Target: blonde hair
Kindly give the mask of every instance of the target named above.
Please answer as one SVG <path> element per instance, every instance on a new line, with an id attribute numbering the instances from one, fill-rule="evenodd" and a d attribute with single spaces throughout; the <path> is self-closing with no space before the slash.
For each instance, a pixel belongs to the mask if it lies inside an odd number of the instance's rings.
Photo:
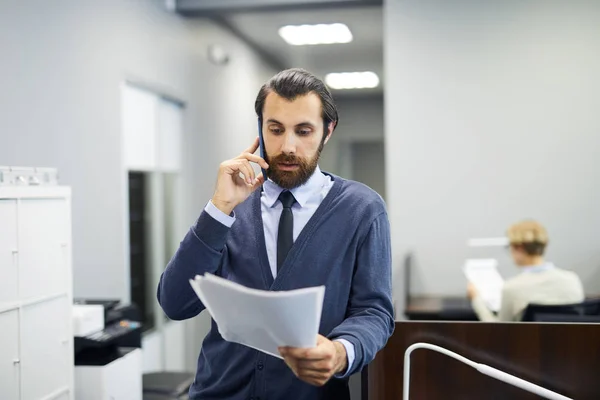
<path id="1" fill-rule="evenodd" d="M 544 227 L 538 222 L 531 220 L 526 220 L 515 224 L 510 227 L 507 232 L 508 239 L 511 246 L 521 248 L 528 254 L 532 256 L 539 255 L 543 255 L 545 249 L 549 241 L 548 233 Z"/>

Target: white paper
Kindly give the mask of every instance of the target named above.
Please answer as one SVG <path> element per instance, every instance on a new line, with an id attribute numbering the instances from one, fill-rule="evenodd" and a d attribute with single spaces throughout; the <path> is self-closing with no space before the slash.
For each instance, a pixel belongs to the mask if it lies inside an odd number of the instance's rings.
<path id="1" fill-rule="evenodd" d="M 502 288 L 504 284 L 504 280 L 497 270 L 497 260 L 493 259 L 471 259 L 466 261 L 463 269 L 468 281 L 473 284 L 488 307 L 493 311 L 500 311 L 501 303 Z"/>
<path id="2" fill-rule="evenodd" d="M 245 345 L 279 358 L 278 347 L 283 346 L 310 348 L 316 346 L 325 288 L 321 286 L 287 291 L 267 291 L 248 288 L 244 286 L 210 274 L 206 274 L 189 281 L 192 287 L 218 326 L 219 332 L 225 340 Z"/>

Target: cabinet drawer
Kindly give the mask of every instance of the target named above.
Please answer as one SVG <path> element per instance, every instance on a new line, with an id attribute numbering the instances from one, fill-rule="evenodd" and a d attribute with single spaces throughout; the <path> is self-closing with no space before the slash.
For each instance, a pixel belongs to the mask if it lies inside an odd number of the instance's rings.
<path id="1" fill-rule="evenodd" d="M 27 299 L 66 292 L 70 283 L 68 276 L 68 263 L 69 251 L 67 242 L 69 229 L 69 222 L 67 204 L 65 199 L 50 199 L 23 199 L 19 205 L 18 235 L 19 245 L 19 292 L 21 299 Z"/>
<path id="2" fill-rule="evenodd" d="M 18 280 L 16 259 L 17 255 L 17 202 L 14 200 L 0 200 L 0 295 L 0 305 L 4 302 L 14 302 L 18 300 Z"/>
<path id="3" fill-rule="evenodd" d="M 67 320 L 72 317 L 66 295 L 47 301 L 29 305 L 22 308 L 21 363 L 21 374 L 23 381 L 27 383 L 23 385 L 23 400 L 36 400 L 69 386 L 71 378 L 69 375 L 72 370 L 73 360 L 71 354 L 72 341 L 69 334 Z"/>
<path id="4" fill-rule="evenodd" d="M 1 331 L 0 350 L 0 399 L 19 399 L 19 368 L 19 343 L 18 310 L 6 311 L 0 314 L 0 327 Z"/>

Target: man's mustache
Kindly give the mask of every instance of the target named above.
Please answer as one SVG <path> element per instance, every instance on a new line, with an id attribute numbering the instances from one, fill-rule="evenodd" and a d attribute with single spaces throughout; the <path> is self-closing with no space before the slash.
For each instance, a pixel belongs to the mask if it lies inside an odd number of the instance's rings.
<path id="1" fill-rule="evenodd" d="M 283 162 L 286 163 L 290 163 L 299 164 L 304 163 L 302 159 L 294 155 L 284 154 L 280 154 L 273 159 L 272 162 L 279 163 Z"/>

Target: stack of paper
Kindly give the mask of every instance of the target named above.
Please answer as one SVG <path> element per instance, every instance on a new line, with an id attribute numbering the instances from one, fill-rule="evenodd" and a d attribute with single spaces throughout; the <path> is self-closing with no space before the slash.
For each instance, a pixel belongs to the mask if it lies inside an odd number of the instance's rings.
<path id="1" fill-rule="evenodd" d="M 499 311 L 501 306 L 501 298 L 504 281 L 497 269 L 497 260 L 493 259 L 471 259 L 466 261 L 463 269 L 468 281 L 472 283 L 475 287 L 485 303 L 493 311 Z"/>
<path id="2" fill-rule="evenodd" d="M 321 286 L 287 291 L 266 291 L 248 288 L 241 285 L 210 274 L 202 276 L 197 275 L 190 283 L 192 287 L 216 323 L 220 334 L 225 340 L 245 345 L 279 358 L 278 347 L 283 346 L 310 348 L 316 346 L 325 288 Z"/>

